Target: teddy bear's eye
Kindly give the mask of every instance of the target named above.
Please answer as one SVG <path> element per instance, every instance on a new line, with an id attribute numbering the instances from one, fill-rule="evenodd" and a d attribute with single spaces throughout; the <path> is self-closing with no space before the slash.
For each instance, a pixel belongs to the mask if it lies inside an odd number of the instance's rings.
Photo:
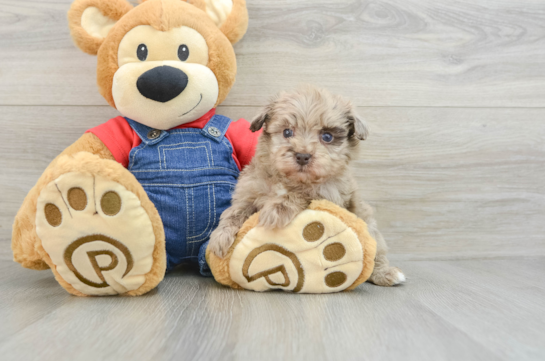
<path id="1" fill-rule="evenodd" d="M 185 61 L 188 59 L 189 55 L 189 50 L 187 46 L 188 45 L 183 44 L 179 46 L 178 52 L 178 56 L 181 61 Z"/>
<path id="2" fill-rule="evenodd" d="M 147 59 L 148 55 L 148 50 L 146 45 L 144 44 L 140 44 L 137 49 L 137 56 L 140 61 L 144 61 Z"/>

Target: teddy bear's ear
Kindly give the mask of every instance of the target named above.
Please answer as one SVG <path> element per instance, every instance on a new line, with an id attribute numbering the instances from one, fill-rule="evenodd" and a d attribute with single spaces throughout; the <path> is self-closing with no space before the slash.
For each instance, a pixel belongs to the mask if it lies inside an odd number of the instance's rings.
<path id="1" fill-rule="evenodd" d="M 233 44 L 239 41 L 245 34 L 248 26 L 248 14 L 245 0 L 202 0 L 205 4 L 206 12 L 230 41 Z"/>
<path id="2" fill-rule="evenodd" d="M 76 45 L 83 51 L 92 55 L 96 55 L 102 43 L 110 30 L 115 24 L 122 17 L 134 7 L 125 0 L 75 0 L 68 13 L 68 18 L 71 35 Z"/>

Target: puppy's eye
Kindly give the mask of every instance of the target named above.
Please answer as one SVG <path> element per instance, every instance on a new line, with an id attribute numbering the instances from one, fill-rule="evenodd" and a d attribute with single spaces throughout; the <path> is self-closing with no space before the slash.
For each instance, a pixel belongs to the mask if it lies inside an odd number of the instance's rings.
<path id="1" fill-rule="evenodd" d="M 333 137 L 331 133 L 323 133 L 321 136 L 322 140 L 326 143 L 330 143 L 333 139 Z"/>
<path id="2" fill-rule="evenodd" d="M 189 55 L 189 50 L 187 46 L 188 45 L 183 44 L 179 46 L 178 52 L 178 56 L 181 61 L 185 61 L 188 59 Z"/>
<path id="3" fill-rule="evenodd" d="M 283 136 L 286 138 L 291 138 L 293 135 L 293 131 L 290 129 L 285 129 L 283 132 Z"/>
<path id="4" fill-rule="evenodd" d="M 148 55 L 148 50 L 146 45 L 144 44 L 140 44 L 137 49 L 137 56 L 140 61 L 144 61 L 147 59 Z"/>

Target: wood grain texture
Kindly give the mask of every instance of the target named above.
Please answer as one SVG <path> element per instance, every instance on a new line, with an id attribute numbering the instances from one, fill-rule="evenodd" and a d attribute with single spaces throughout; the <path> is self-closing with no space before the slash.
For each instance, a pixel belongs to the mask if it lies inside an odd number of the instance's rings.
<path id="1" fill-rule="evenodd" d="M 444 259 L 538 255 L 545 255 L 545 169 L 542 164 L 545 157 L 545 109 L 490 109 L 418 108 L 359 108 L 359 112 L 370 126 L 371 136 L 362 145 L 361 158 L 353 166 L 363 197 L 377 208 L 377 218 L 393 254 L 399 259 Z M 11 136 L 4 139 L 0 179 L 0 240 L 9 241 L 13 218 L 24 197 L 50 161 L 87 129 L 117 115 L 116 111 L 107 107 L 30 107 L 2 106 L 0 112 L 7 121 L 3 130 Z M 251 117 L 259 111 L 254 107 L 222 107 L 217 111 L 234 119 Z M 19 127 L 21 121 L 27 126 Z"/>
<path id="2" fill-rule="evenodd" d="M 139 298 L 78 298 L 69 295 L 56 284 L 51 273 L 22 270 L 12 263 L 0 263 L 0 351 L 3 360 L 135 360 L 345 360 L 542 360 L 545 356 L 545 307 L 542 301 L 545 294 L 545 258 L 522 260 L 454 261 L 406 261 L 399 264 L 409 275 L 408 284 L 387 289 L 364 283 L 353 292 L 330 295 L 295 295 L 278 292 L 264 294 L 227 289 L 188 270 L 168 275 L 156 292 Z"/>
<path id="3" fill-rule="evenodd" d="M 545 2 L 537 0 L 478 0 L 435 1 L 431 0 L 318 0 L 249 0 L 250 23 L 247 35 L 236 47 L 239 69 L 237 83 L 224 105 L 263 105 L 271 94 L 299 83 L 314 83 L 351 97 L 359 106 L 449 106 L 544 107 L 545 94 Z M 95 76 L 95 59 L 78 51 L 72 44 L 67 27 L 66 14 L 71 0 L 0 0 L 0 84 L 0 105 L 106 105 L 97 90 Z"/>
<path id="4" fill-rule="evenodd" d="M 77 51 L 69 36 L 65 14 L 72 0 L 0 0 L 0 153 L 0 359 L 5 360 L 277 360 L 545 360 L 545 166 L 545 1 L 537 0 L 276 0 L 247 0 L 251 19 L 247 36 L 235 47 L 239 68 L 237 82 L 219 113 L 235 118 L 251 118 L 273 93 L 303 83 L 314 83 L 352 98 L 371 129 L 371 137 L 363 143 L 361 159 L 352 166 L 363 196 L 378 210 L 377 218 L 391 248 L 392 263 L 406 271 L 408 284 L 396 288 L 379 288 L 366 283 L 350 293 L 323 295 L 262 294 L 229 290 L 189 269 L 172 273 L 150 294 L 137 298 L 78 298 L 68 295 L 56 282 L 51 272 L 28 271 L 13 262 L 9 244 L 12 220 L 25 195 L 52 159 L 87 130 L 118 114 L 100 97 L 96 84 L 96 59 Z"/>

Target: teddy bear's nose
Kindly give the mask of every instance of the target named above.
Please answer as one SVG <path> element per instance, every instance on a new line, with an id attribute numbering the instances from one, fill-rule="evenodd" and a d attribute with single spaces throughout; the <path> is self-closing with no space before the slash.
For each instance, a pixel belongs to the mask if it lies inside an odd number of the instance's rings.
<path id="1" fill-rule="evenodd" d="M 164 103 L 169 101 L 175 98 L 184 91 L 188 83 L 188 76 L 182 70 L 168 66 L 160 66 L 147 71 L 140 76 L 137 81 L 137 88 L 142 95 L 147 98 L 156 101 Z"/>

